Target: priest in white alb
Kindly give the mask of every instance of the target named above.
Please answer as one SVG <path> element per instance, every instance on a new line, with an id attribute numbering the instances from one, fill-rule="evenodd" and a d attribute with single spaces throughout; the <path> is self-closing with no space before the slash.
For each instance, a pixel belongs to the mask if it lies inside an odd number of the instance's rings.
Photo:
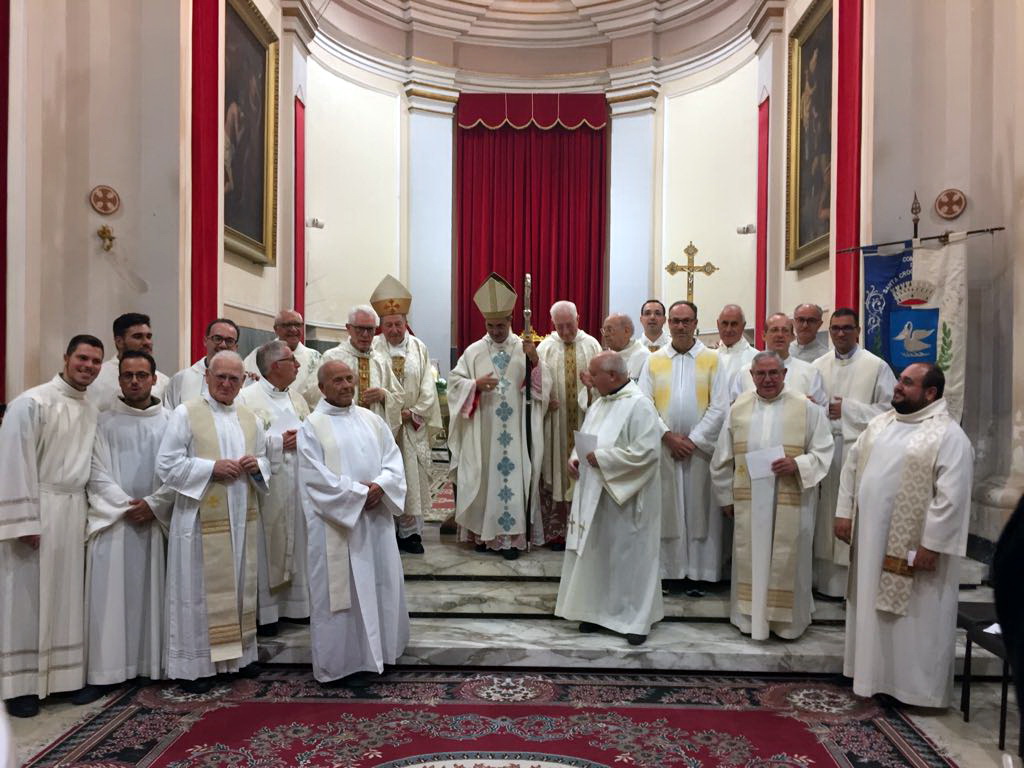
<path id="1" fill-rule="evenodd" d="M 164 631 L 165 543 L 175 493 L 156 478 L 156 457 L 171 415 L 153 393 L 156 376 L 156 363 L 147 352 L 123 350 L 119 362 L 119 377 L 122 395 L 99 419 L 93 450 L 88 499 L 86 595 L 88 638 L 87 683 L 100 686 L 116 685 L 139 676 L 155 680 L 161 678 Z"/>
<path id="2" fill-rule="evenodd" d="M 592 398 L 590 390 L 580 376 L 587 371 L 590 359 L 602 350 L 597 340 L 579 328 L 577 307 L 571 301 L 556 301 L 549 310 L 555 332 L 545 337 L 537 346 L 537 354 L 551 374 L 551 391 L 544 422 L 544 445 L 541 472 L 541 496 L 545 541 L 554 551 L 564 550 L 568 512 L 573 495 L 574 482 L 567 472 L 567 461 L 573 449 L 574 432 L 579 429 Z"/>
<path id="3" fill-rule="evenodd" d="M 232 351 L 214 354 L 206 371 L 207 393 L 180 404 L 173 412 L 157 458 L 157 477 L 176 492 L 168 538 L 167 554 L 165 672 L 189 693 L 209 692 L 218 673 L 240 672 L 254 675 L 257 656 L 256 638 L 258 519 L 257 493 L 266 493 L 271 475 L 263 426 L 251 410 L 235 403 L 245 377 L 242 359 Z"/>
<path id="4" fill-rule="evenodd" d="M 722 309 L 716 321 L 719 337 L 719 342 L 715 350 L 719 357 L 720 374 L 724 375 L 730 384 L 739 371 L 748 368 L 758 350 L 749 343 L 744 336 L 745 324 L 745 316 L 741 306 L 734 304 L 727 304 Z"/>
<path id="5" fill-rule="evenodd" d="M 87 389 L 87 399 L 95 405 L 100 412 L 107 410 L 117 402 L 122 394 L 119 377 L 119 359 L 125 351 L 140 351 L 153 356 L 153 333 L 148 315 L 133 312 L 120 315 L 113 322 L 113 336 L 116 354 L 105 361 L 96 379 Z M 152 395 L 160 399 L 169 383 L 170 378 L 158 370 L 152 389 Z"/>
<path id="6" fill-rule="evenodd" d="M 797 306 L 794 310 L 793 318 L 795 329 L 795 337 L 790 346 L 790 354 L 794 357 L 808 363 L 812 363 L 820 357 L 829 351 L 827 342 L 818 338 L 818 333 L 823 321 L 823 310 L 819 305 L 811 303 L 805 303 Z"/>
<path id="7" fill-rule="evenodd" d="M 896 379 L 889 365 L 883 360 L 858 345 L 860 329 L 857 313 L 850 309 L 840 308 L 832 313 L 829 330 L 834 349 L 812 363 L 820 372 L 829 400 L 827 410 L 836 447 L 828 474 L 821 484 L 816 521 L 814 549 L 814 587 L 825 596 L 845 598 L 848 578 L 849 546 L 832 535 L 841 471 L 850 448 L 873 417 L 890 409 Z"/>
<path id="8" fill-rule="evenodd" d="M 929 363 L 917 363 L 904 368 L 894 388 L 892 410 L 874 418 L 851 448 L 842 472 L 835 525 L 835 536 L 852 543 L 850 590 L 847 603 L 844 675 L 853 678 L 853 691 L 862 697 L 885 693 L 910 706 L 948 707 L 953 689 L 960 562 L 966 552 L 973 480 L 973 450 L 967 435 L 949 413 L 943 395 L 945 377 L 940 369 Z"/>
<path id="9" fill-rule="evenodd" d="M 86 391 L 103 364 L 103 343 L 93 336 L 79 335 L 72 338 L 65 353 L 63 370 L 48 382 L 25 391 L 8 405 L 0 431 L 0 562 L 0 693 L 13 717 L 31 717 L 38 713 L 39 701 L 51 693 L 81 690 L 85 683 L 84 604 L 86 496 L 98 410 L 86 400 Z"/>
<path id="10" fill-rule="evenodd" d="M 755 390 L 741 393 L 733 404 L 720 435 L 711 466 L 716 495 L 724 514 L 734 518 L 730 614 L 732 623 L 755 640 L 767 640 L 770 632 L 784 639 L 797 639 L 809 626 L 814 607 L 811 586 L 815 501 L 818 484 L 827 472 L 834 445 L 823 408 L 810 401 L 804 393 L 789 390 L 789 371 L 776 351 L 767 351 L 756 354 L 751 369 Z"/>
<path id="11" fill-rule="evenodd" d="M 783 362 L 786 370 L 785 386 L 787 391 L 803 394 L 819 406 L 825 407 L 828 402 L 820 372 L 812 365 L 793 356 L 790 351 L 790 346 L 794 337 L 792 321 L 785 313 L 776 313 L 766 318 L 764 334 L 765 349 L 776 353 Z M 755 387 L 755 383 L 751 375 L 752 369 L 752 366 L 740 370 L 732 379 L 730 397 L 733 402 L 743 391 L 752 391 Z"/>
<path id="12" fill-rule="evenodd" d="M 462 540 L 475 544 L 478 552 L 498 552 L 511 561 L 527 548 L 527 515 L 531 524 L 531 545 L 545 542 L 539 502 L 539 470 L 543 453 L 543 422 L 550 386 L 550 374 L 538 357 L 535 346 L 511 332 L 512 312 L 518 295 L 504 279 L 492 272 L 474 295 L 474 302 L 486 320 L 486 335 L 468 346 L 448 378 L 450 470 L 457 488 L 456 518 Z M 527 429 L 527 386 L 530 394 L 530 433 Z M 528 359 L 532 369 L 527 377 Z M 528 449 L 527 435 L 533 438 Z"/>
<path id="13" fill-rule="evenodd" d="M 385 664 L 394 664 L 404 650 L 409 638 L 409 620 L 405 601 L 403 569 L 394 534 L 394 518 L 403 513 L 406 488 L 402 457 L 389 425 L 373 412 L 354 404 L 355 374 L 344 362 L 328 360 L 318 372 L 322 399 L 299 432 L 299 473 L 303 508 L 308 526 L 308 551 L 311 603 L 311 643 L 314 677 L 322 683 L 346 679 L 353 684 L 362 676 L 382 673 Z"/>
<path id="14" fill-rule="evenodd" d="M 672 334 L 672 343 L 649 356 L 638 383 L 641 390 L 652 399 L 667 429 L 662 438 L 664 447 L 661 471 L 662 495 L 662 537 L 661 566 L 662 578 L 672 580 L 721 581 L 731 528 L 723 523 L 723 516 L 712 492 L 710 462 L 728 405 L 727 378 L 719 371 L 720 357 L 695 337 L 697 326 L 697 307 L 689 301 L 678 301 L 669 307 L 669 327 Z"/>
<path id="15" fill-rule="evenodd" d="M 343 362 L 351 368 L 356 378 L 355 402 L 362 407 L 367 408 L 385 420 L 395 434 L 401 426 L 402 395 L 401 385 L 394 376 L 389 360 L 373 349 L 373 340 L 380 323 L 379 315 L 370 305 L 356 305 L 348 312 L 346 328 L 349 337 L 322 354 L 321 364 L 331 361 Z"/>
<path id="16" fill-rule="evenodd" d="M 213 356 L 222 351 L 235 351 L 238 344 L 239 330 L 235 322 L 227 318 L 216 318 L 208 324 L 204 336 L 205 356 L 196 361 L 193 365 L 179 371 L 172 376 L 163 394 L 164 406 L 172 410 L 184 402 L 204 395 L 208 392 L 207 383 L 207 368 Z"/>
<path id="17" fill-rule="evenodd" d="M 302 620 L 310 616 L 306 556 L 305 520 L 300 507 L 296 460 L 296 436 L 301 423 L 310 412 L 302 391 L 293 388 L 301 367 L 295 353 L 285 341 L 277 339 L 256 348 L 256 362 L 261 378 L 239 392 L 237 402 L 251 410 L 259 419 L 267 437 L 267 451 L 271 472 L 269 493 L 257 496 L 260 511 L 258 553 L 258 635 L 276 635 L 279 618 Z"/>
<path id="18" fill-rule="evenodd" d="M 639 340 L 652 353 L 665 346 L 671 342 L 671 334 L 665 326 L 667 317 L 665 306 L 660 300 L 652 298 L 643 303 L 640 317 L 643 333 Z"/>
<path id="19" fill-rule="evenodd" d="M 430 469 L 432 462 L 432 441 L 443 429 L 434 371 L 426 345 L 409 331 L 407 317 L 411 307 L 412 295 L 404 285 L 390 274 L 379 283 L 369 302 L 380 317 L 381 333 L 374 338 L 373 349 L 385 360 L 390 361 L 392 372 L 401 389 L 401 426 L 395 434 L 403 459 L 407 486 L 404 512 L 396 521 L 396 535 L 399 550 L 413 554 L 423 554 L 422 534 L 424 514 L 430 509 Z"/>
<path id="20" fill-rule="evenodd" d="M 304 345 L 304 323 L 302 315 L 291 309 L 280 310 L 274 320 L 273 329 L 277 339 L 287 344 L 293 355 L 298 366 L 298 372 L 294 381 L 289 388 L 303 396 L 310 408 L 314 408 L 320 397 L 316 374 L 321 362 L 321 352 Z M 256 359 L 257 348 L 253 350 L 245 357 L 244 362 L 248 378 L 247 387 L 261 376 Z"/>
<path id="21" fill-rule="evenodd" d="M 604 320 L 601 330 L 603 343 L 606 348 L 617 353 L 626 363 L 628 376 L 635 383 L 639 378 L 645 363 L 650 353 L 649 349 L 638 340 L 633 338 L 634 326 L 628 315 L 620 313 L 612 313 Z"/>
<path id="22" fill-rule="evenodd" d="M 594 439 L 593 447 L 581 456 L 578 443 L 566 469 L 578 479 L 572 506 L 555 614 L 567 619 L 581 622 L 579 631 L 588 632 L 603 628 L 624 635 L 632 646 L 643 643 L 653 624 L 664 617 L 658 562 L 661 535 L 660 472 L 662 422 L 650 401 L 629 378 L 625 363 L 613 350 L 597 354 L 589 363 L 590 378 L 600 397 L 590 406 L 580 432 Z"/>

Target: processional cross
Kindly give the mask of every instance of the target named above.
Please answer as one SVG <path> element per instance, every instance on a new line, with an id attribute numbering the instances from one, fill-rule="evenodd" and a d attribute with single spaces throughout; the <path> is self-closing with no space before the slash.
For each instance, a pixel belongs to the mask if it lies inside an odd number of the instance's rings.
<path id="1" fill-rule="evenodd" d="M 701 272 L 709 276 L 719 269 L 709 261 L 702 265 L 695 265 L 695 257 L 698 252 L 698 248 L 690 241 L 688 245 L 683 251 L 687 258 L 687 265 L 682 265 L 678 264 L 674 261 L 670 262 L 665 268 L 666 272 L 673 276 L 679 272 L 684 271 L 687 273 L 687 301 L 693 302 L 694 277 L 694 273 Z"/>

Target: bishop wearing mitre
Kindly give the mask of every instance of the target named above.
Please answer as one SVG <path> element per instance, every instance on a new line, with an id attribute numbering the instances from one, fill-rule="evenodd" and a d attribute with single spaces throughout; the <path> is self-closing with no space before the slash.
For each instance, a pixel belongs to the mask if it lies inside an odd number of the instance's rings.
<path id="1" fill-rule="evenodd" d="M 527 548 L 527 515 L 532 520 L 532 544 L 544 543 L 538 489 L 543 447 L 543 419 L 547 406 L 551 379 L 534 346 L 511 332 L 512 314 L 518 295 L 505 279 L 492 272 L 474 295 L 475 304 L 486 320 L 486 335 L 468 346 L 448 378 L 451 466 L 457 488 L 456 521 L 461 527 L 460 538 L 475 544 L 479 552 L 499 552 L 511 561 Z M 532 432 L 527 429 L 527 386 L 532 400 L 529 418 Z"/>

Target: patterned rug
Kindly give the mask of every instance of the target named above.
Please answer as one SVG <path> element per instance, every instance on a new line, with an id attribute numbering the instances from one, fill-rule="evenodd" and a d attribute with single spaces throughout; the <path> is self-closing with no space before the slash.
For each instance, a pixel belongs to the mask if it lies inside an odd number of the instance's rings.
<path id="1" fill-rule="evenodd" d="M 440 467 L 436 463 L 431 472 L 431 510 L 424 515 L 425 522 L 442 522 L 455 512 L 455 501 L 453 485 L 448 478 L 448 472 L 447 463 Z"/>
<path id="2" fill-rule="evenodd" d="M 170 683 L 126 688 L 112 696 L 106 707 L 30 760 L 27 766 L 135 766 L 273 768 L 296 765 L 379 768 L 622 768 L 820 768 L 824 766 L 854 766 L 858 768 L 953 767 L 905 717 L 887 706 L 858 698 L 837 678 L 767 678 L 637 674 L 582 674 L 393 670 L 365 689 L 323 688 L 311 679 L 308 669 L 272 667 L 256 679 L 227 682 L 205 695 L 187 695 Z"/>

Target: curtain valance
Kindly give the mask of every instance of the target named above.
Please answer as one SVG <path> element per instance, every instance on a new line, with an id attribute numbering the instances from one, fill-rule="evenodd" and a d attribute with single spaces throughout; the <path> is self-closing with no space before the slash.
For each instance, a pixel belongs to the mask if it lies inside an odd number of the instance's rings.
<path id="1" fill-rule="evenodd" d="M 565 129 L 574 130 L 585 126 L 595 130 L 603 129 L 608 121 L 608 106 L 604 94 L 594 93 L 576 93 L 568 94 L 546 93 L 531 94 L 525 93 L 469 93 L 460 95 L 457 110 L 459 128 L 469 129 L 481 125 L 492 130 L 508 125 L 519 130 L 532 125 L 545 130 L 558 126 Z"/>

